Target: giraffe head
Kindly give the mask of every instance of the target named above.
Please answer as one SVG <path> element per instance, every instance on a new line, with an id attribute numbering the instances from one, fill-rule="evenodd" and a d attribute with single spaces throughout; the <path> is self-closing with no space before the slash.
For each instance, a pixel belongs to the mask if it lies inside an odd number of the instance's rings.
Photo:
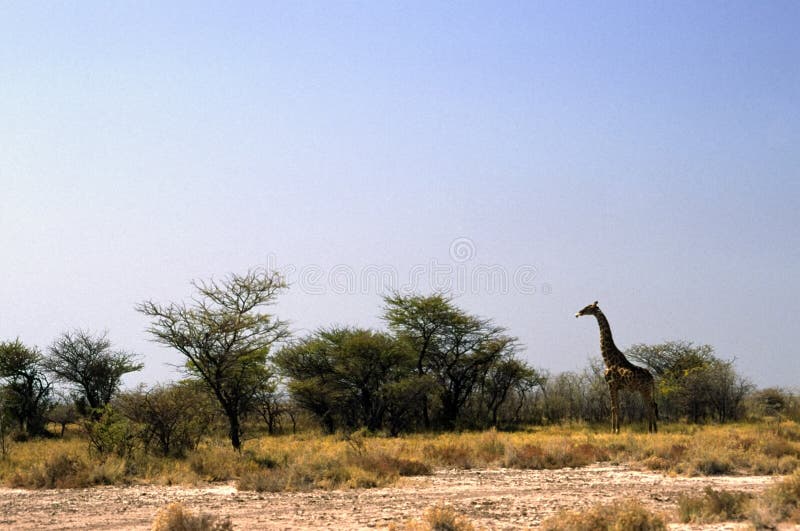
<path id="1" fill-rule="evenodd" d="M 598 305 L 598 301 L 593 302 L 595 303 L 589 305 L 585 307 L 575 314 L 575 318 L 586 315 L 596 315 L 600 310 Z"/>

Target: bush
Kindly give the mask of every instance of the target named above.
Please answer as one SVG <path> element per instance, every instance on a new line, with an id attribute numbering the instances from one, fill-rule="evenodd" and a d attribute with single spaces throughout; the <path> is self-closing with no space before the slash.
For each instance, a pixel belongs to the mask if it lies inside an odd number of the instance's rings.
<path id="1" fill-rule="evenodd" d="M 371 470 L 384 477 L 397 476 L 411 476 L 430 475 L 433 471 L 429 465 L 416 460 L 399 458 L 388 455 L 384 453 L 372 453 L 351 457 L 351 462 L 361 468 L 367 470 Z"/>
<path id="2" fill-rule="evenodd" d="M 135 391 L 124 394 L 115 402 L 122 414 L 137 425 L 137 436 L 147 452 L 163 456 L 184 457 L 187 452 L 196 448 L 202 437 L 208 433 L 215 420 L 215 411 L 214 406 L 206 392 L 197 385 L 186 383 L 180 383 L 167 386 L 157 386 L 147 390 L 141 388 Z"/>
<path id="3" fill-rule="evenodd" d="M 438 505 L 428 509 L 424 515 L 422 521 L 416 520 L 412 520 L 400 526 L 394 525 L 389 526 L 390 531 L 474 531 L 475 527 L 467 518 L 459 513 L 451 507 L 443 505 Z"/>
<path id="4" fill-rule="evenodd" d="M 90 441 L 91 447 L 102 456 L 113 454 L 123 457 L 131 455 L 136 443 L 134 429 L 130 421 L 123 417 L 111 405 L 107 405 L 96 411 L 92 418 L 85 421 L 84 427 Z"/>
<path id="5" fill-rule="evenodd" d="M 14 487 L 41 489 L 82 488 L 97 485 L 115 484 L 125 480 L 126 474 L 126 462 L 118 458 L 111 458 L 98 462 L 90 462 L 79 456 L 67 453 L 56 453 L 43 462 L 25 470 L 18 470 L 10 477 L 9 484 Z"/>
<path id="6" fill-rule="evenodd" d="M 702 457 L 694 459 L 690 462 L 687 471 L 689 475 L 701 475 L 708 476 L 729 474 L 733 471 L 734 467 L 733 463 L 724 458 L 710 457 Z"/>
<path id="7" fill-rule="evenodd" d="M 203 479 L 209 481 L 221 481 L 228 480 L 237 476 L 242 470 L 242 466 L 246 463 L 246 459 L 229 447 L 209 446 L 210 447 L 201 448 L 192 453 L 188 457 L 188 462 L 191 470 Z"/>
<path id="8" fill-rule="evenodd" d="M 440 465 L 454 467 L 464 469 L 472 469 L 475 459 L 473 453 L 470 448 L 462 444 L 447 444 L 440 446 L 429 444 L 423 450 L 425 457 Z"/>
<path id="9" fill-rule="evenodd" d="M 529 469 L 556 469 L 568 467 L 582 467 L 600 461 L 608 461 L 609 453 L 605 450 L 589 443 L 577 444 L 556 442 L 544 448 L 537 445 L 526 444 L 520 447 L 510 446 L 506 447 L 506 454 L 503 461 L 503 466 L 510 468 Z"/>
<path id="10" fill-rule="evenodd" d="M 712 523 L 733 520 L 741 520 L 745 518 L 749 503 L 752 497 L 746 493 L 721 490 L 717 491 L 707 486 L 702 496 L 679 496 L 678 503 L 679 517 L 682 523 Z"/>
<path id="11" fill-rule="evenodd" d="M 750 518 L 757 528 L 774 528 L 776 523 L 787 520 L 794 523 L 800 523 L 800 471 L 795 473 L 767 490 L 760 498 L 751 513 Z"/>
<path id="12" fill-rule="evenodd" d="M 292 479 L 285 468 L 263 470 L 253 471 L 243 474 L 237 483 L 237 489 L 244 491 L 267 492 L 282 492 L 290 490 L 303 490 L 294 488 L 297 486 L 292 484 Z"/>
<path id="13" fill-rule="evenodd" d="M 249 466 L 242 473 L 237 484 L 238 490 L 251 490 L 259 492 L 300 491 L 316 488 L 330 489 L 346 487 L 351 488 L 372 488 L 393 484 L 399 476 L 427 475 L 432 473 L 432 469 L 424 463 L 415 460 L 396 457 L 380 451 L 356 453 L 349 450 L 345 455 L 327 454 L 320 452 L 297 456 L 293 459 L 276 461 L 268 458 L 258 458 L 254 454 L 248 457 Z"/>
<path id="14" fill-rule="evenodd" d="M 542 523 L 542 529 L 549 531 L 598 531 L 602 530 L 615 531 L 655 531 L 666 530 L 666 524 L 662 517 L 653 513 L 637 501 L 622 502 L 609 505 L 598 505 L 583 511 L 566 511 L 549 518 Z"/>
<path id="15" fill-rule="evenodd" d="M 221 518 L 217 516 L 205 514 L 195 514 L 187 510 L 179 503 L 172 503 L 159 511 L 152 525 L 152 531 L 229 531 L 234 529 L 229 517 Z"/>

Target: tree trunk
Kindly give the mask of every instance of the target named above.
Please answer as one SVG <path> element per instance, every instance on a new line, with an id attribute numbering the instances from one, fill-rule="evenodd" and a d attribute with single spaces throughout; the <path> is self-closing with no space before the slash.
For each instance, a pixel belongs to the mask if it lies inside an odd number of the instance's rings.
<path id="1" fill-rule="evenodd" d="M 237 452 L 241 452 L 240 425 L 238 411 L 226 411 L 226 416 L 228 417 L 229 425 L 229 436 L 233 447 Z"/>

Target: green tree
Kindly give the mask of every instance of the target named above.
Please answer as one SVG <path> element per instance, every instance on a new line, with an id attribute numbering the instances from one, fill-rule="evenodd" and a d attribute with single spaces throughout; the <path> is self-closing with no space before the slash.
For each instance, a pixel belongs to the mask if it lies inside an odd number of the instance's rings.
<path id="1" fill-rule="evenodd" d="M 1 392 L 4 396 L 2 401 L 10 414 L 17 422 L 21 431 L 28 435 L 43 435 L 47 433 L 45 426 L 46 420 L 45 415 L 51 403 L 51 385 L 44 372 L 42 355 L 37 349 L 25 346 L 18 338 L 16 341 L 0 342 L 0 377 L 5 382 Z"/>
<path id="2" fill-rule="evenodd" d="M 79 417 L 78 411 L 74 402 L 67 397 L 59 396 L 55 402 L 51 406 L 46 415 L 47 421 L 60 425 L 60 436 L 63 438 L 68 424 L 76 423 Z"/>
<path id="3" fill-rule="evenodd" d="M 113 349 L 106 333 L 97 336 L 85 330 L 77 330 L 70 332 L 64 332 L 49 348 L 49 355 L 44 361 L 45 367 L 60 380 L 69 384 L 72 388 L 80 408 L 89 410 L 93 415 L 108 404 L 113 396 L 119 389 L 122 378 L 125 374 L 141 370 L 144 364 L 136 362 L 136 355 L 125 351 Z"/>
<path id="4" fill-rule="evenodd" d="M 137 306 L 137 310 L 153 320 L 148 330 L 155 341 L 176 349 L 187 358 L 186 368 L 189 373 L 204 382 L 219 403 L 229 423 L 229 438 L 234 449 L 241 450 L 241 418 L 264 379 L 269 377 L 270 371 L 266 361 L 270 350 L 275 343 L 288 337 L 289 333 L 286 323 L 270 314 L 260 311 L 263 307 L 273 304 L 279 292 L 287 287 L 280 275 L 261 269 L 253 269 L 242 275 L 232 274 L 221 281 L 196 281 L 192 283 L 197 292 L 192 304 L 174 303 L 163 305 L 148 301 Z"/>
<path id="5" fill-rule="evenodd" d="M 263 380 L 254 393 L 249 405 L 248 410 L 261 418 L 267 426 L 268 434 L 274 435 L 280 427 L 282 418 L 289 413 L 290 407 L 289 399 L 284 387 L 279 379 L 275 377 L 271 377 Z"/>
<path id="6" fill-rule="evenodd" d="M 516 358 L 510 351 L 490 366 L 482 381 L 479 402 L 485 407 L 489 414 L 491 426 L 498 427 L 501 407 L 509 400 L 515 391 L 520 392 L 520 397 L 524 396 L 523 392 L 541 383 L 541 379 L 536 370 L 523 361 Z M 517 408 L 521 408 L 523 404 L 519 403 Z"/>
<path id="7" fill-rule="evenodd" d="M 457 424 L 462 408 L 472 395 L 491 366 L 505 355 L 514 351 L 517 339 L 505 334 L 505 328 L 496 325 L 490 320 L 471 315 L 455 306 L 451 299 L 439 294 L 428 296 L 394 294 L 386 297 L 384 318 L 391 329 L 401 341 L 407 343 L 414 354 L 416 370 L 419 376 L 429 376 L 436 382 L 437 392 L 436 398 L 440 404 L 437 418 L 444 429 L 451 429 Z M 432 397 L 427 396 L 423 403 L 422 413 L 426 428 L 430 427 L 429 408 Z"/>
<path id="8" fill-rule="evenodd" d="M 645 365 L 653 372 L 657 380 L 657 387 L 659 392 L 660 410 L 663 416 L 677 418 L 684 417 L 691 422 L 699 422 L 709 418 L 722 422 L 738 419 L 744 414 L 744 399 L 753 387 L 749 382 L 736 373 L 733 361 L 722 360 L 715 355 L 713 346 L 707 345 L 696 345 L 686 341 L 672 341 L 654 345 L 636 344 L 625 352 L 628 357 Z"/>
<path id="9" fill-rule="evenodd" d="M 275 363 L 289 379 L 288 387 L 295 401 L 315 415 L 329 432 L 342 425 L 351 428 L 365 427 L 371 430 L 381 429 L 389 410 L 396 406 L 392 402 L 397 390 L 394 386 L 406 380 L 413 375 L 413 359 L 410 353 L 392 337 L 386 334 L 363 329 L 340 327 L 320 330 L 295 344 L 281 350 L 275 357 Z"/>

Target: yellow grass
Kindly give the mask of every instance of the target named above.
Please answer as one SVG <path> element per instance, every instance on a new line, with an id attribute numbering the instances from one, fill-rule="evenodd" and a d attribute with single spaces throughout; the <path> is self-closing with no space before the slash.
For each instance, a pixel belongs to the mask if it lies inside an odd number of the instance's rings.
<path id="1" fill-rule="evenodd" d="M 604 505 L 597 505 L 586 510 L 578 511 L 564 511 L 542 522 L 542 529 L 549 531 L 595 531 L 599 530 L 618 531 L 661 531 L 667 529 L 663 516 L 655 514 L 636 500 L 627 501 Z"/>
<path id="2" fill-rule="evenodd" d="M 208 440 L 184 459 L 153 457 L 139 452 L 127 457 L 103 457 L 91 452 L 87 441 L 77 436 L 66 439 L 36 440 L 13 444 L 6 460 L 0 460 L 0 484 L 32 488 L 75 487 L 114 483 L 194 484 L 203 482 L 237 480 L 241 489 L 268 491 L 388 486 L 402 476 L 426 474 L 437 468 L 555 468 L 585 466 L 595 462 L 628 463 L 637 467 L 684 475 L 732 474 L 791 474 L 800 463 L 800 425 L 792 422 L 713 426 L 667 425 L 656 435 L 630 431 L 617 435 L 583 424 L 537 428 L 511 433 L 490 431 L 475 433 L 419 434 L 394 438 L 356 434 L 346 437 L 309 432 L 294 435 L 264 436 L 245 441 L 243 454 L 236 454 L 223 439 Z"/>

